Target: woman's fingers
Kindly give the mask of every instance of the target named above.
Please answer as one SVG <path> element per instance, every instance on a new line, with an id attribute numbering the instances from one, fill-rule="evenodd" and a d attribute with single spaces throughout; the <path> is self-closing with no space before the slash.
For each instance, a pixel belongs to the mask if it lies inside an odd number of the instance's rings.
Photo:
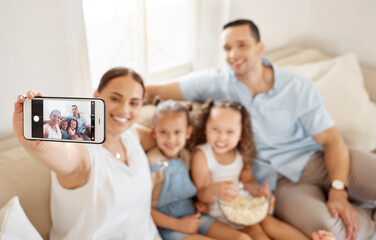
<path id="1" fill-rule="evenodd" d="M 42 96 L 42 94 L 38 92 L 34 91 L 29 91 L 24 95 L 18 95 L 16 101 L 14 105 L 13 120 L 13 127 L 14 133 L 18 140 L 22 143 L 28 142 L 24 139 L 23 132 L 23 105 L 26 98 L 32 99 L 36 96 Z M 37 146 L 41 145 L 41 143 L 33 143 Z"/>
<path id="2" fill-rule="evenodd" d="M 32 99 L 34 99 L 32 98 L 39 96 L 37 97 L 41 97 L 42 95 L 41 93 L 33 90 L 29 90 L 31 91 L 28 91 L 26 95 L 28 97 L 26 98 Z"/>
<path id="3" fill-rule="evenodd" d="M 25 96 L 23 95 L 18 95 L 17 100 L 17 102 L 21 103 L 25 100 Z"/>

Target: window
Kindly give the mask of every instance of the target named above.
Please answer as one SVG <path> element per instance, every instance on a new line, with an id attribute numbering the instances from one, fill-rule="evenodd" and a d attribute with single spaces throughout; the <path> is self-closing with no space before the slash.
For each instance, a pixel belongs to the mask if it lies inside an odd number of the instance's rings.
<path id="1" fill-rule="evenodd" d="M 193 36 L 194 18 L 194 0 L 109 0 L 105 1 L 99 0 L 83 0 L 83 5 L 91 75 L 93 88 L 97 86 L 101 77 L 109 68 L 117 66 L 126 66 L 132 68 L 141 74 L 146 81 L 151 82 L 174 77 L 189 72 L 192 68 Z"/>

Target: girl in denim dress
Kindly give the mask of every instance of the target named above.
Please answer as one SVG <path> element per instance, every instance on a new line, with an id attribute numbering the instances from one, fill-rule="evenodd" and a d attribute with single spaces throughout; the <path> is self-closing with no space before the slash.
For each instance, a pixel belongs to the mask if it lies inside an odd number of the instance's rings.
<path id="1" fill-rule="evenodd" d="M 183 149 L 192 132 L 192 127 L 189 122 L 189 110 L 182 105 L 174 101 L 165 101 L 157 106 L 153 119 L 152 134 L 157 143 L 157 147 L 150 150 L 147 154 L 152 175 L 153 186 L 152 201 L 152 217 L 158 228 L 159 232 L 163 239 L 224 239 L 250 239 L 246 234 L 239 232 L 207 215 L 202 213 L 196 209 L 193 198 L 196 194 L 196 189 L 190 178 L 189 170 L 190 166 L 189 161 L 189 153 Z"/>
<path id="2" fill-rule="evenodd" d="M 68 127 L 68 121 L 66 120 L 62 120 L 60 124 L 60 128 L 62 135 L 62 139 L 69 139 L 69 136 L 67 131 Z"/>

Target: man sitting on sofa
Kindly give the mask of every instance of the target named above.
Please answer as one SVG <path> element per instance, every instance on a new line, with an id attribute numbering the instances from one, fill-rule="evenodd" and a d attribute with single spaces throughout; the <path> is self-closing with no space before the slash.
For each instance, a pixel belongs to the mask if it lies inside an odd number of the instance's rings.
<path id="1" fill-rule="evenodd" d="M 77 105 L 72 105 L 71 107 L 72 115 L 65 116 L 65 119 L 68 121 L 72 119 L 76 120 L 77 122 L 77 135 L 85 140 L 91 140 L 90 136 L 91 128 L 89 124 L 87 124 L 87 122 L 84 116 L 83 116 L 78 112 L 78 108 Z"/>
<path id="2" fill-rule="evenodd" d="M 213 70 L 193 73 L 184 77 L 176 82 L 161 85 L 147 86 L 146 91 L 150 98 L 157 95 L 165 99 L 183 99 L 203 102 L 208 99 L 224 99 L 238 102 L 244 105 L 250 113 L 253 126 L 254 136 L 259 156 L 253 167 L 255 179 L 262 184 L 268 183 L 276 196 L 276 216 L 297 227 L 307 235 L 318 229 L 324 229 L 332 232 L 337 239 L 368 239 L 375 231 L 375 210 L 356 207 L 354 203 L 376 202 L 376 184 L 374 180 L 374 171 L 376 167 L 376 156 L 348 149 L 329 114 L 324 108 L 322 98 L 310 80 L 281 69 L 262 57 L 265 45 L 261 42 L 257 26 L 251 20 L 236 20 L 225 25 L 221 36 L 224 49 L 229 66 Z M 375 208 L 372 204 L 369 208 Z"/>

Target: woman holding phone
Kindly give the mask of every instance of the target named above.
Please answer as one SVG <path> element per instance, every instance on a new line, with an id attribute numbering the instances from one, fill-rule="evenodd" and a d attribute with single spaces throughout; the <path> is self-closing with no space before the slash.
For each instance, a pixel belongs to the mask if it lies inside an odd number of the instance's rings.
<path id="1" fill-rule="evenodd" d="M 62 139 L 62 134 L 59 127 L 59 123 L 60 121 L 61 115 L 60 111 L 55 109 L 56 110 L 52 110 L 49 116 L 49 121 L 44 125 L 43 130 L 43 137 L 45 138 Z"/>
<path id="2" fill-rule="evenodd" d="M 101 145 L 44 142 L 38 141 L 27 141 L 22 134 L 22 120 L 24 96 L 18 96 L 14 109 L 13 124 L 16 137 L 29 154 L 52 170 L 51 179 L 51 215 L 53 224 L 50 234 L 50 239 L 160 239 L 159 235 L 150 215 L 151 205 L 151 178 L 147 159 L 144 150 L 150 149 L 154 144 L 148 129 L 143 128 L 134 124 L 140 112 L 145 91 L 142 79 L 137 73 L 127 68 L 113 68 L 104 74 L 93 96 L 105 99 L 107 109 L 106 114 L 107 123 L 106 128 L 107 140 Z M 27 98 L 33 98 L 42 94 L 30 91 L 27 94 Z"/>

